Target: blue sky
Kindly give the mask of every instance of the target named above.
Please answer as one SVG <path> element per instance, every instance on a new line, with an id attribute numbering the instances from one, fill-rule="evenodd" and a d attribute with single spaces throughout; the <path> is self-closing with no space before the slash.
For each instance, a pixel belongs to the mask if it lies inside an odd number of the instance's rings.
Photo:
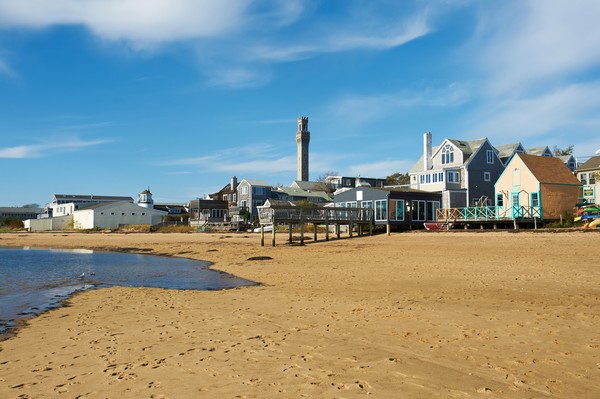
<path id="1" fill-rule="evenodd" d="M 592 156 L 600 146 L 600 4 L 597 0 L 492 1 L 466 0 L 358 0 L 0 0 L 0 206 L 17 206 L 32 202 L 46 204 L 54 193 L 134 196 L 149 186 L 157 202 L 184 202 L 221 189 L 233 175 L 288 185 L 296 178 L 296 117 L 309 116 L 311 180 L 328 171 L 352 176 L 385 177 L 393 172 L 407 172 L 422 153 L 422 133 L 432 131 L 434 146 L 445 138 L 468 139 L 488 137 L 495 146 L 520 141 L 526 147 L 575 145 L 576 157 Z"/>

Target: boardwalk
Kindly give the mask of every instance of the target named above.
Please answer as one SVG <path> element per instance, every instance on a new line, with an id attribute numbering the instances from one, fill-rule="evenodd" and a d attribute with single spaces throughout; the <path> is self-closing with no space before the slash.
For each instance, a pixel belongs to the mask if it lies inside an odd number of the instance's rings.
<path id="1" fill-rule="evenodd" d="M 317 228 L 320 225 L 325 227 L 326 240 L 329 240 L 329 230 L 330 226 L 335 226 L 336 237 L 340 239 L 340 226 L 344 225 L 348 226 L 349 235 L 352 236 L 353 229 L 357 226 L 359 235 L 362 235 L 363 229 L 368 227 L 370 235 L 372 232 L 373 209 L 368 208 L 335 207 L 313 204 L 301 205 L 295 204 L 289 201 L 268 201 L 265 205 L 257 207 L 259 216 L 259 220 L 261 227 L 261 245 L 264 245 L 264 226 L 272 226 L 272 245 L 275 246 L 275 237 L 278 225 L 287 225 L 289 228 L 289 237 L 288 241 L 292 243 L 292 229 L 294 225 L 300 226 L 301 244 L 304 244 L 304 229 L 306 224 L 313 224 L 314 228 L 314 239 L 316 242 Z"/>

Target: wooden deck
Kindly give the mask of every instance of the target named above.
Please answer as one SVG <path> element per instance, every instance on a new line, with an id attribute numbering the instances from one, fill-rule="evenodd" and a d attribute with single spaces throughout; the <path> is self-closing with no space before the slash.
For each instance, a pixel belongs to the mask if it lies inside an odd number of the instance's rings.
<path id="1" fill-rule="evenodd" d="M 484 225 L 489 224 L 494 226 L 495 229 L 498 224 L 512 224 L 516 230 L 520 223 L 529 224 L 533 224 L 537 229 L 537 223 L 542 221 L 542 207 L 514 206 L 507 208 L 492 206 L 483 206 L 479 207 L 449 208 L 441 208 L 436 211 L 436 221 L 467 228 L 468 224 L 475 224 L 483 228 Z"/>
<path id="2" fill-rule="evenodd" d="M 292 243 L 292 228 L 295 225 L 300 227 L 300 242 L 304 245 L 304 230 L 306 224 L 313 224 L 314 241 L 317 241 L 317 226 L 325 226 L 326 241 L 329 241 L 329 234 L 330 226 L 335 226 L 335 231 L 337 238 L 340 238 L 340 226 L 344 225 L 348 227 L 349 236 L 352 237 L 353 228 L 358 227 L 358 234 L 362 235 L 364 229 L 368 228 L 370 234 L 372 234 L 373 222 L 373 209 L 368 208 L 335 207 L 315 205 L 294 205 L 287 201 L 276 202 L 278 203 L 269 203 L 266 205 L 257 207 L 261 229 L 261 245 L 264 245 L 264 226 L 272 226 L 272 245 L 275 246 L 275 239 L 277 227 L 283 225 L 287 225 L 289 229 L 289 236 L 288 241 Z"/>

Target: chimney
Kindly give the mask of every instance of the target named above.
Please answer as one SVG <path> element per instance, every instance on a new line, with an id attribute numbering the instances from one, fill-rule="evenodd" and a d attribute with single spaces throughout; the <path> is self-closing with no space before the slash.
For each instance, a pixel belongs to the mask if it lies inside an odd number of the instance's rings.
<path id="1" fill-rule="evenodd" d="M 231 179 L 230 185 L 230 189 L 233 191 L 236 190 L 238 183 L 236 175 L 235 177 L 234 175 Z"/>
<path id="2" fill-rule="evenodd" d="M 425 171 L 432 169 L 432 136 L 431 132 L 428 132 L 424 134 L 424 145 L 423 162 L 423 166 Z"/>

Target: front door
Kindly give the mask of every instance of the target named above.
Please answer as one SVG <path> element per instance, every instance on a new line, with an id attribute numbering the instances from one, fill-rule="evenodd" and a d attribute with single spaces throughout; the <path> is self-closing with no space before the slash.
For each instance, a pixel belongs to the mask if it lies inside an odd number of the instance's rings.
<path id="1" fill-rule="evenodd" d="M 512 218 L 516 218 L 520 217 L 520 193 L 511 193 L 511 200 Z"/>

